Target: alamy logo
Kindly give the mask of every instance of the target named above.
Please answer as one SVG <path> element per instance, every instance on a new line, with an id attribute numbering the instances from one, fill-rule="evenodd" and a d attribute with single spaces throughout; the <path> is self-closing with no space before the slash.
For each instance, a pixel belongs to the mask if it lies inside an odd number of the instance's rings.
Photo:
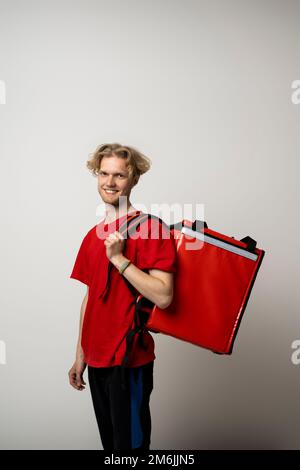
<path id="1" fill-rule="evenodd" d="M 300 80 L 294 80 L 292 83 L 291 88 L 296 90 L 292 93 L 291 97 L 291 100 L 293 104 L 300 104 Z"/>
<path id="2" fill-rule="evenodd" d="M 6 91 L 5 82 L 2 80 L 0 80 L 0 104 L 6 104 Z"/>
<path id="3" fill-rule="evenodd" d="M 294 340 L 291 345 L 291 348 L 296 350 L 292 353 L 291 358 L 291 362 L 295 365 L 296 365 L 300 364 L 300 340 Z"/>
<path id="4" fill-rule="evenodd" d="M 149 209 L 146 205 L 134 202 L 134 208 L 135 210 L 150 214 L 162 219 L 166 224 L 161 234 L 158 228 L 156 220 L 154 219 L 131 233 L 130 237 L 134 239 L 140 238 L 145 239 L 149 238 L 153 239 L 164 238 L 170 238 L 171 234 L 167 226 L 176 222 L 178 229 L 185 233 L 187 233 L 180 229 L 185 229 L 183 220 L 195 222 L 194 228 L 197 232 L 202 231 L 204 219 L 204 205 L 199 203 L 195 204 L 187 203 L 182 204 L 173 202 L 172 204 L 164 203 L 160 204 L 152 203 Z M 117 219 L 119 215 L 113 206 L 110 212 L 110 217 L 112 221 L 109 225 L 105 224 L 101 224 L 105 218 L 105 205 L 101 203 L 97 207 L 96 215 L 101 217 L 101 222 L 97 224 L 96 233 L 99 239 L 106 239 L 110 233 L 117 231 Z M 204 245 L 202 236 L 194 236 L 194 233 L 188 233 L 184 240 L 186 250 L 198 250 L 202 249 Z M 118 209 L 121 213 L 126 214 L 127 208 L 127 196 L 120 196 Z M 127 231 L 125 237 L 127 239 Z"/>
<path id="5" fill-rule="evenodd" d="M 0 365 L 5 365 L 6 363 L 6 345 L 4 341 L 0 340 Z"/>

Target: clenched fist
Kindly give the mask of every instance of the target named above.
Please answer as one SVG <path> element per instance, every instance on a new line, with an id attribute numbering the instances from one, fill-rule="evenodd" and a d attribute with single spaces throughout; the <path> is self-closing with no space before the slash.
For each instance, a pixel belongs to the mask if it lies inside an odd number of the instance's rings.
<path id="1" fill-rule="evenodd" d="M 125 242 L 123 237 L 119 232 L 115 231 L 116 232 L 112 233 L 105 239 L 104 244 L 106 248 L 106 252 L 107 258 L 111 261 L 113 257 L 122 254 L 124 248 L 124 244 Z"/>

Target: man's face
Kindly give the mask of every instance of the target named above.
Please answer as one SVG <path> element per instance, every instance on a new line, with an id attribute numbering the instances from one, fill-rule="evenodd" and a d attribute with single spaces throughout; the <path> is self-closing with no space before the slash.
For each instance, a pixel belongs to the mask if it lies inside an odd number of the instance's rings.
<path id="1" fill-rule="evenodd" d="M 119 200 L 120 196 L 126 196 L 129 200 L 130 193 L 133 186 L 134 186 L 127 169 L 125 159 L 115 156 L 103 157 L 102 159 L 98 177 L 98 191 L 103 201 L 116 207 L 119 206 Z"/>

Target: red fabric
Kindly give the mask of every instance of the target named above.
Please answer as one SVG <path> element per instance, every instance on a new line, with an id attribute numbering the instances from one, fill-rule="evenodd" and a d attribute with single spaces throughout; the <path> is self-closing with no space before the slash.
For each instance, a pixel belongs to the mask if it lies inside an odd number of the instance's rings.
<path id="1" fill-rule="evenodd" d="M 89 295 L 84 318 L 81 342 L 87 364 L 96 367 L 107 367 L 121 365 L 126 347 L 126 334 L 132 326 L 134 317 L 133 296 L 119 271 L 113 266 L 110 277 L 110 283 L 108 295 L 103 299 L 100 295 L 105 287 L 108 263 L 104 243 L 104 237 L 117 230 L 126 219 L 126 215 L 109 224 L 99 223 L 88 232 L 81 243 L 70 278 L 76 279 L 89 286 Z M 165 224 L 161 224 L 158 220 L 146 221 L 141 224 L 142 237 L 134 239 L 129 237 L 126 241 L 124 255 L 137 267 L 142 270 L 157 269 L 169 272 L 176 272 L 176 249 L 173 235 Z M 144 332 L 144 342 L 147 346 L 147 352 L 138 345 L 136 336 L 128 367 L 136 367 L 147 363 L 155 359 L 153 336 L 148 332 Z M 149 238 L 144 238 L 145 232 Z M 159 234 L 159 238 L 152 238 Z"/>

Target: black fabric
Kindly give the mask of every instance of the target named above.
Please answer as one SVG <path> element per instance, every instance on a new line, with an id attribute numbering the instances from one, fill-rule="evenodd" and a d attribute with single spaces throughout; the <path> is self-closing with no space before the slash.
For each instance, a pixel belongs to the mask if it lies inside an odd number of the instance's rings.
<path id="1" fill-rule="evenodd" d="M 153 378 L 154 360 L 144 365 L 132 368 L 125 368 L 126 389 L 122 389 L 122 375 L 120 366 L 97 368 L 88 366 L 88 377 L 93 404 L 103 449 L 108 450 L 141 449 L 146 450 L 150 449 L 151 424 L 150 401 L 150 396 L 153 389 Z"/>

